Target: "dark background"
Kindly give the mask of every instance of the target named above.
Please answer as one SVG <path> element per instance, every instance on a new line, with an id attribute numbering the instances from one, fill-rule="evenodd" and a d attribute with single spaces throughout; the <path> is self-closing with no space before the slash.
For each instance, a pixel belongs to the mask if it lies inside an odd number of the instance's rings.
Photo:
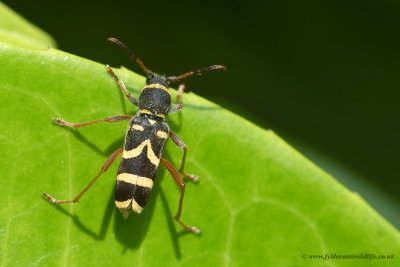
<path id="1" fill-rule="evenodd" d="M 277 1 L 107 1 L 103 0 L 69 1 L 11 1 L 5 3 L 26 18 L 52 35 L 58 43 L 59 49 L 112 66 L 124 65 L 137 72 L 141 71 L 118 47 L 105 41 L 107 37 L 116 37 L 128 45 L 144 62 L 149 69 L 170 75 L 176 75 L 213 64 L 222 64 L 228 66 L 228 73 L 216 72 L 184 81 L 188 89 L 225 107 L 266 128 L 271 128 L 305 153 L 310 149 L 328 157 L 363 178 L 365 183 L 371 183 L 395 203 L 400 203 L 399 161 L 400 141 L 399 105 L 400 63 L 400 4 L 396 1 L 383 0 L 379 1 Z M 359 191 L 356 184 L 351 190 Z M 400 222 L 391 221 L 399 227 Z"/>

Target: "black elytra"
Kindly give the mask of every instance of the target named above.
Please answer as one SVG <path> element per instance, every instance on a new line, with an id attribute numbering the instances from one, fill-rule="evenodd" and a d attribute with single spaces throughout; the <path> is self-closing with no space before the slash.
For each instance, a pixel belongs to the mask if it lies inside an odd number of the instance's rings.
<path id="1" fill-rule="evenodd" d="M 139 213 L 142 211 L 148 200 L 158 169 L 158 163 L 161 157 L 163 149 L 169 130 L 169 126 L 158 117 L 147 114 L 140 113 L 131 120 L 129 129 L 126 136 L 124 150 L 120 164 L 117 179 L 115 191 L 115 201 L 116 205 L 123 213 L 125 218 L 132 211 Z M 129 155 L 129 151 L 135 151 L 134 155 Z M 133 180 L 125 177 L 133 177 Z M 143 180 L 140 184 L 139 180 Z"/>
<path id="2" fill-rule="evenodd" d="M 68 127 L 78 128 L 100 122 L 118 122 L 123 120 L 130 119 L 129 129 L 126 135 L 124 147 L 116 150 L 108 159 L 94 179 L 72 200 L 58 200 L 45 193 L 42 194 L 47 200 L 55 204 L 76 203 L 97 179 L 100 175 L 106 171 L 115 160 L 119 154 L 122 154 L 116 181 L 115 194 L 115 203 L 126 219 L 131 212 L 141 213 L 147 202 L 157 174 L 159 163 L 165 166 L 181 189 L 181 195 L 178 210 L 175 219 L 184 229 L 196 233 L 202 233 L 198 228 L 185 225 L 180 219 L 185 189 L 185 185 L 180 175 L 191 180 L 198 181 L 197 177 L 184 172 L 187 147 L 176 134 L 172 132 L 164 121 L 167 114 L 181 109 L 183 104 L 181 96 L 184 89 L 183 85 L 179 86 L 177 97 L 180 104 L 171 104 L 171 98 L 169 90 L 169 84 L 197 74 L 216 69 L 227 69 L 221 65 L 214 65 L 177 76 L 165 77 L 154 73 L 146 68 L 142 61 L 138 58 L 121 42 L 113 37 L 107 40 L 118 45 L 134 60 L 138 63 L 147 76 L 146 84 L 141 93 L 138 100 L 126 90 L 124 83 L 120 80 L 111 67 L 106 66 L 109 72 L 114 78 L 128 99 L 135 105 L 139 107 L 139 111 L 134 115 L 128 115 L 109 117 L 102 119 L 75 124 L 69 123 L 59 118 L 52 120 L 57 124 Z M 167 160 L 162 158 L 162 152 L 166 141 L 169 136 L 177 146 L 184 151 L 181 164 L 178 172 Z"/>

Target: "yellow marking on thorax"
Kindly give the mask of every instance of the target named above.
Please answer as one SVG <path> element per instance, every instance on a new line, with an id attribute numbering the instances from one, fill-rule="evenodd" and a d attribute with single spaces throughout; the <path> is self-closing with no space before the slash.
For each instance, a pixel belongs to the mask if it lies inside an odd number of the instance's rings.
<path id="1" fill-rule="evenodd" d="M 156 135 L 160 138 L 165 139 L 167 139 L 167 135 L 168 136 L 166 132 L 162 131 L 157 131 Z"/>
<path id="2" fill-rule="evenodd" d="M 159 84 L 152 84 L 145 86 L 143 89 L 143 90 L 149 88 L 154 88 L 163 90 L 169 94 L 170 94 L 169 90 L 166 87 Z"/>
<path id="3" fill-rule="evenodd" d="M 148 121 L 149 121 L 151 125 L 153 125 L 157 122 L 154 120 L 148 119 Z"/>
<path id="4" fill-rule="evenodd" d="M 135 148 L 131 150 L 128 151 L 124 150 L 123 153 L 122 157 L 125 159 L 134 158 L 140 155 L 145 146 L 147 146 L 147 157 L 153 165 L 158 166 L 160 160 L 159 159 L 154 153 L 153 149 L 152 148 L 151 143 L 149 139 L 146 139 L 139 145 Z"/>
<path id="5" fill-rule="evenodd" d="M 144 131 L 144 129 L 141 125 L 133 124 L 131 128 L 138 131 Z"/>
<path id="6" fill-rule="evenodd" d="M 149 178 L 136 175 L 128 173 L 122 173 L 117 175 L 117 181 L 121 181 L 135 185 L 151 188 L 153 187 L 153 180 Z"/>
<path id="7" fill-rule="evenodd" d="M 165 115 L 163 114 L 155 114 L 149 111 L 150 110 L 141 109 L 143 110 L 139 110 L 139 113 L 147 114 L 159 117 L 165 119 Z"/>

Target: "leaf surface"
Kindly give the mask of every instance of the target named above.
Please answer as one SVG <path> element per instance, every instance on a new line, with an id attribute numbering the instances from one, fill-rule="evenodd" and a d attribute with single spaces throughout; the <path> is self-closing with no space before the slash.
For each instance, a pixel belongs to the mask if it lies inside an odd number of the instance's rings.
<path id="1" fill-rule="evenodd" d="M 97 173 L 111 153 L 122 146 L 128 122 L 101 123 L 73 130 L 58 126 L 49 121 L 53 117 L 60 117 L 74 123 L 127 114 L 134 114 L 136 110 L 118 89 L 116 84 L 103 65 L 56 50 L 32 50 L 0 42 L 0 147 L 2 162 L 0 166 L 0 191 L 3 201 L 0 207 L 0 261 L 2 266 L 72 266 L 77 265 L 100 266 L 106 265 L 169 266 L 301 266 L 305 265 L 348 266 L 371 266 L 399 263 L 400 234 L 356 194 L 347 190 L 334 179 L 301 155 L 271 131 L 265 130 L 194 94 L 183 94 L 184 106 L 182 112 L 169 115 L 168 120 L 172 130 L 188 145 L 187 172 L 200 175 L 200 183 L 187 182 L 182 218 L 184 222 L 202 229 L 202 236 L 185 233 L 173 219 L 178 205 L 180 192 L 169 173 L 161 167 L 148 204 L 142 214 L 123 219 L 113 202 L 113 191 L 118 163 L 114 164 L 81 199 L 79 204 L 58 206 L 48 203 L 40 195 L 43 191 L 59 199 L 73 199 Z M 323 255 L 327 253 L 354 255 L 372 253 L 379 255 L 396 255 L 394 260 L 336 260 L 308 259 L 310 255 Z M 125 69 L 115 71 L 137 97 L 144 84 L 144 78 Z M 180 163 L 182 152 L 168 139 L 164 156 L 176 166 Z"/>

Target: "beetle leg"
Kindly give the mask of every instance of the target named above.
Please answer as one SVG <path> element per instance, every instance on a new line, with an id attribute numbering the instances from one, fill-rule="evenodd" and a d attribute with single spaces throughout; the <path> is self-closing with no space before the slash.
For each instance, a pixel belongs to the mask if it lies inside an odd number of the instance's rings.
<path id="1" fill-rule="evenodd" d="M 183 200 L 185 189 L 185 185 L 177 170 L 173 167 L 171 163 L 170 163 L 166 160 L 162 158 L 161 157 L 160 161 L 167 169 L 171 174 L 175 181 L 181 189 L 181 195 L 178 209 L 177 213 L 174 218 L 185 230 L 190 231 L 194 233 L 199 234 L 201 233 L 201 230 L 196 228 L 197 227 L 191 227 L 186 225 L 180 220 L 182 209 Z"/>
<path id="2" fill-rule="evenodd" d="M 42 194 L 49 202 L 57 204 L 71 203 L 75 203 L 79 201 L 79 200 L 93 184 L 99 177 L 102 173 L 106 172 L 111 165 L 115 160 L 119 154 L 123 152 L 123 149 L 119 148 L 121 149 L 118 149 L 110 156 L 102 167 L 100 171 L 90 183 L 73 199 L 71 200 L 58 200 L 43 192 Z"/>

